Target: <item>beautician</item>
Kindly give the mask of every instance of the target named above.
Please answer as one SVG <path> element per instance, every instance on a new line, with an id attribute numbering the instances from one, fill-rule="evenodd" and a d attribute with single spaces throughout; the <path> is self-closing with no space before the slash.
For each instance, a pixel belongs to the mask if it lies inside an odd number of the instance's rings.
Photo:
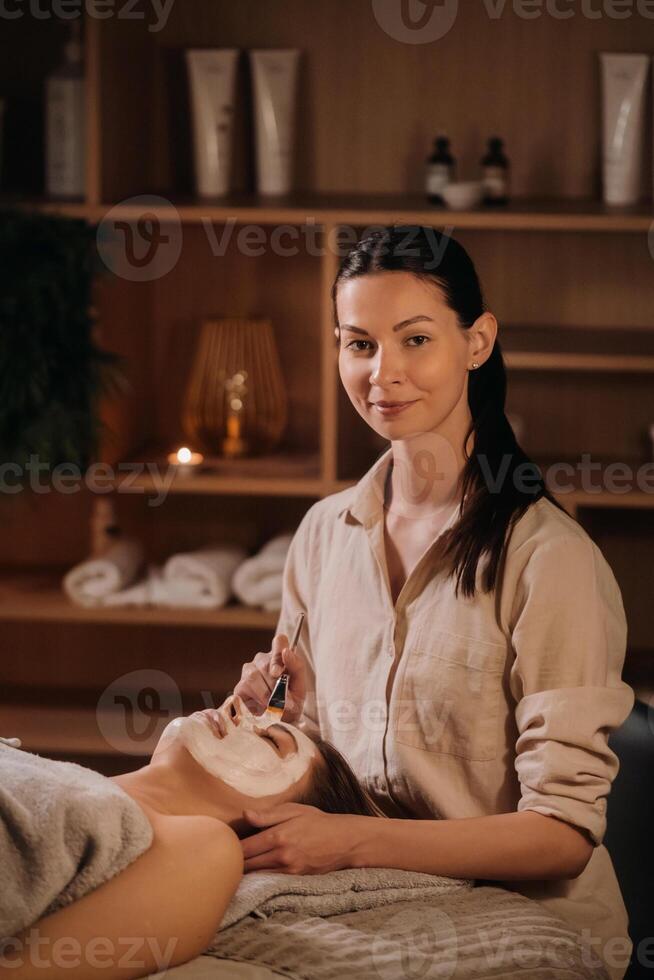
<path id="1" fill-rule="evenodd" d="M 538 469 L 519 447 L 505 413 L 506 377 L 495 315 L 486 310 L 474 264 L 459 242 L 427 226 L 396 226 L 379 229 L 358 242 L 343 260 L 332 290 L 340 378 L 352 405 L 367 425 L 391 444 L 356 485 L 311 505 L 292 540 L 284 570 L 283 603 L 272 648 L 245 665 L 235 692 L 261 712 L 282 669 L 291 675 L 285 719 L 317 730 L 345 755 L 361 782 L 389 818 L 326 814 L 295 803 L 245 815 L 259 831 L 242 842 L 246 871 L 263 869 L 302 874 L 359 866 L 384 866 L 493 882 L 536 900 L 577 927 L 591 953 L 604 961 L 612 980 L 623 978 L 631 949 L 626 911 L 604 838 L 608 793 L 620 766 L 606 739 L 630 714 L 635 693 L 622 679 L 627 627 L 620 589 L 600 548 L 549 492 Z M 286 649 L 299 611 L 307 613 L 297 652 Z"/>

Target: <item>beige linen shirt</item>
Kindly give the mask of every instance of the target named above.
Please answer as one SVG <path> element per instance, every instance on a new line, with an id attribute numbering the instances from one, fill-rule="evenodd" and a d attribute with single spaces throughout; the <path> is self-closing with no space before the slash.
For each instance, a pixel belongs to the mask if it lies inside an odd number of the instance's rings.
<path id="1" fill-rule="evenodd" d="M 620 763 L 607 744 L 608 735 L 628 717 L 636 696 L 622 678 L 627 626 L 620 590 L 604 555 L 583 528 L 544 497 L 530 506 L 513 528 L 495 593 L 482 593 L 480 586 L 487 555 L 478 564 L 476 597 L 454 597 L 455 577 L 447 577 L 432 540 L 409 575 L 393 606 L 384 548 L 384 485 L 393 452 L 389 447 L 355 486 L 324 498 L 309 508 L 293 537 L 284 568 L 283 601 L 276 631 L 292 635 L 299 610 L 307 614 L 298 646 L 308 660 L 312 692 L 305 707 L 305 719 L 342 752 L 365 787 L 388 816 L 453 819 L 529 810 L 557 817 L 589 831 L 596 848 L 579 878 L 552 881 L 517 880 L 496 883 L 536 900 L 577 927 L 605 963 L 612 980 L 623 978 L 631 949 L 627 914 L 609 854 L 604 845 L 607 797 Z M 443 530 L 455 523 L 457 508 Z"/>

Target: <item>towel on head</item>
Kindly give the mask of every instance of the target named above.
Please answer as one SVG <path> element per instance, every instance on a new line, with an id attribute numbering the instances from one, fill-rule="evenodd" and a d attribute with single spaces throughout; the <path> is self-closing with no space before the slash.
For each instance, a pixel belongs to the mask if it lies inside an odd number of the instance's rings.
<path id="1" fill-rule="evenodd" d="M 0 742 L 0 863 L 2 883 L 0 890 L 0 939 L 12 937 L 41 918 L 81 898 L 125 868 L 150 847 L 153 837 L 151 824 L 138 804 L 113 781 L 92 770 L 73 763 L 50 760 Z"/>
<path id="2" fill-rule="evenodd" d="M 283 574 L 286 557 L 293 535 L 289 534 L 280 534 L 270 540 L 253 556 L 241 563 L 235 571 L 232 583 L 234 594 L 245 604 L 251 606 L 261 606 L 268 611 L 279 611 L 281 607 Z"/>
<path id="3" fill-rule="evenodd" d="M 143 549 L 138 541 L 127 538 L 119 538 L 101 555 L 81 562 L 68 571 L 63 580 L 63 588 L 71 600 L 78 604 L 88 606 L 101 605 L 105 597 L 124 589 L 133 582 L 143 561 Z"/>

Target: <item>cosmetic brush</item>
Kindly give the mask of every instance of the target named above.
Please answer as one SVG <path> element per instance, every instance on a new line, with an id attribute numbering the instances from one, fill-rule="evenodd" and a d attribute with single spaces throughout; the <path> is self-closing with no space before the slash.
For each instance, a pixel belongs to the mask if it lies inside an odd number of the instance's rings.
<path id="1" fill-rule="evenodd" d="M 267 708 L 267 713 L 279 718 L 282 717 L 285 707 L 289 675 L 285 672 L 280 675 L 277 681 L 270 697 Z M 305 616 L 306 615 L 300 612 L 290 647 L 291 650 L 295 650 L 298 642 Z"/>

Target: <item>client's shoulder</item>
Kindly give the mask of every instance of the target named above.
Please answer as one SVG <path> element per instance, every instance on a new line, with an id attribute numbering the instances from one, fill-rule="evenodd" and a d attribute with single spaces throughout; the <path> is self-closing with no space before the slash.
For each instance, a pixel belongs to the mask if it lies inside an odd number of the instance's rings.
<path id="1" fill-rule="evenodd" d="M 168 815 L 157 813 L 149 816 L 153 829 L 153 852 L 163 859 L 162 863 L 178 861 L 181 855 L 188 865 L 196 865 L 195 873 L 202 876 L 207 875 L 207 887 L 212 888 L 212 880 L 222 882 L 221 887 L 235 888 L 243 873 L 244 860 L 240 841 L 234 830 L 221 820 L 208 815 Z"/>
<path id="2" fill-rule="evenodd" d="M 214 847 L 228 855 L 233 854 L 240 858 L 242 853 L 239 838 L 232 828 L 223 821 L 215 817 L 203 814 L 181 815 L 163 814 L 150 808 L 147 815 L 152 825 L 154 838 L 162 843 L 178 844 L 184 839 L 189 839 L 204 847 Z"/>

